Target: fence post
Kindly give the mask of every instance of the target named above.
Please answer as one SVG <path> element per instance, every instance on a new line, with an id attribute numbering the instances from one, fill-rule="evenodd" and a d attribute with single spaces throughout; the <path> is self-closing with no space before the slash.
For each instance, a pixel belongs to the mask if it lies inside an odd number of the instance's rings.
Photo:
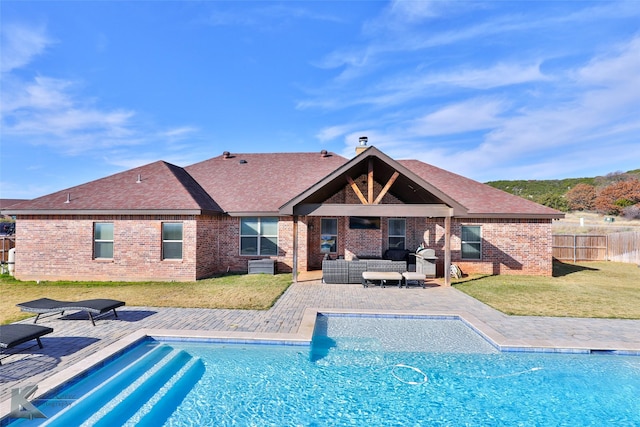
<path id="1" fill-rule="evenodd" d="M 575 265 L 577 258 L 577 236 L 578 235 L 574 234 L 573 251 L 573 261 Z"/>

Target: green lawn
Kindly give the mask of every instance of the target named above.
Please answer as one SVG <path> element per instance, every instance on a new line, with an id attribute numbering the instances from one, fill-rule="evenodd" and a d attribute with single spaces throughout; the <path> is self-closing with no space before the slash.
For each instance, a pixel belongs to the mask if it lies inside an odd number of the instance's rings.
<path id="1" fill-rule="evenodd" d="M 34 315 L 22 312 L 14 305 L 18 303 L 44 297 L 61 300 L 74 300 L 98 298 L 107 298 L 125 301 L 129 306 L 175 307 L 245 309 L 268 310 L 292 283 L 292 274 L 281 274 L 275 275 L 255 274 L 253 275 L 228 275 L 192 282 L 129 282 L 125 283 L 107 282 L 43 282 L 39 284 L 32 282 L 20 282 L 7 275 L 2 275 L 0 281 L 0 324 L 11 323 Z"/>
<path id="2" fill-rule="evenodd" d="M 592 262 L 576 264 L 555 263 L 553 277 L 519 276 L 471 276 L 452 282 L 456 288 L 489 305 L 507 314 L 518 315 L 640 319 L 640 269 L 637 265 L 607 262 Z M 38 284 L 34 282 L 19 282 L 6 275 L 0 277 L 0 325 L 31 317 L 32 314 L 20 312 L 14 304 L 43 297 L 64 300 L 73 300 L 97 298 L 109 298 L 122 300 L 133 306 L 218 308 L 268 310 L 291 284 L 291 274 L 261 275 L 229 275 L 193 282 L 133 282 L 125 283 L 103 282 L 45 282 Z"/>
<path id="3" fill-rule="evenodd" d="M 500 311 L 512 315 L 524 315 L 537 316 L 611 318 L 640 319 L 640 268 L 635 264 L 607 262 L 588 262 L 573 264 L 555 262 L 553 277 L 549 278 L 529 276 L 470 276 L 452 283 L 456 288 Z"/>

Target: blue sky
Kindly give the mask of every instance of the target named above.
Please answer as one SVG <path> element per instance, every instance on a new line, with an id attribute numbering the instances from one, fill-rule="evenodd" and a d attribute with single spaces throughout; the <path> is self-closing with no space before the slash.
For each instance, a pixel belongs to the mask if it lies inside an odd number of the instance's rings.
<path id="1" fill-rule="evenodd" d="M 395 159 L 416 158 L 482 182 L 501 179 L 550 179 L 601 175 L 640 168 L 640 1 L 252 1 L 1 1 L 1 198 L 33 198 L 158 160 L 184 166 L 231 151 L 236 153 L 318 151 L 325 149 L 352 158 L 359 136 L 367 135 L 370 143 Z"/>

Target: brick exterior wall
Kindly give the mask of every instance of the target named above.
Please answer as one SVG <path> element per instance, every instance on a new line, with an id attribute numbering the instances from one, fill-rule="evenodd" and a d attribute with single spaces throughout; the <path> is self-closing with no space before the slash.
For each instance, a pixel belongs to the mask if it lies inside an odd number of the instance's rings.
<path id="1" fill-rule="evenodd" d="M 277 272 L 291 272 L 293 264 L 293 217 L 280 217 L 278 225 L 278 256 L 272 256 L 240 255 L 240 228 L 241 218 L 237 217 L 220 216 L 211 218 L 206 224 L 202 224 L 202 235 L 207 236 L 207 243 L 202 243 L 198 249 L 198 263 L 204 274 L 201 278 L 216 273 L 221 273 L 229 271 L 236 272 L 248 272 L 248 260 L 271 258 L 275 260 Z M 306 228 L 298 223 L 299 233 Z M 306 266 L 306 256 L 304 265 Z"/>
<path id="2" fill-rule="evenodd" d="M 196 218 L 191 216 L 22 216 L 18 218 L 18 226 L 16 232 L 16 254 L 15 277 L 21 280 L 34 280 L 49 281 L 62 280 L 117 281 L 166 280 L 187 281 L 196 279 Z M 163 222 L 183 222 L 183 260 L 162 260 L 162 241 L 161 230 Z M 114 250 L 113 259 L 94 259 L 93 252 L 94 236 L 94 222 L 114 222 Z"/>
<path id="3" fill-rule="evenodd" d="M 291 272 L 293 267 L 293 217 L 283 217 L 279 219 L 278 255 L 273 257 L 240 256 L 240 218 L 223 216 L 66 216 L 19 216 L 16 231 L 16 257 L 15 274 L 18 279 L 47 281 L 64 280 L 127 281 L 155 280 L 164 281 L 190 281 L 229 271 L 247 272 L 249 259 L 271 258 L 277 261 L 277 272 Z M 552 239 L 551 220 L 483 219 L 464 220 L 452 219 L 452 262 L 458 265 L 464 273 L 537 275 L 550 276 L 552 272 Z M 338 251 L 330 257 L 381 257 L 388 246 L 388 218 L 382 217 L 380 230 L 350 230 L 348 218 L 338 217 Z M 413 252 L 422 243 L 435 250 L 438 260 L 437 276 L 444 275 L 444 218 L 406 218 L 406 248 Z M 324 255 L 320 250 L 320 217 L 303 217 L 298 219 L 298 271 L 319 269 Z M 162 260 L 162 222 L 183 222 L 183 260 Z M 114 222 L 114 258 L 109 260 L 93 259 L 93 226 L 94 222 Z M 461 260 L 461 225 L 480 225 L 482 232 L 482 258 L 478 260 Z M 345 192 L 336 196 L 348 199 Z"/>
<path id="4" fill-rule="evenodd" d="M 553 267 L 552 246 L 552 233 L 551 220 L 541 219 L 524 220 L 512 219 L 475 219 L 471 220 L 453 219 L 451 223 L 451 256 L 452 262 L 459 266 L 464 273 L 530 275 L 551 276 Z M 443 276 L 444 244 L 444 219 L 426 219 L 423 235 L 423 240 L 427 247 L 435 249 L 438 260 L 438 275 Z M 462 225 L 481 225 L 482 241 L 482 252 L 480 260 L 462 260 L 461 255 L 461 229 Z"/>

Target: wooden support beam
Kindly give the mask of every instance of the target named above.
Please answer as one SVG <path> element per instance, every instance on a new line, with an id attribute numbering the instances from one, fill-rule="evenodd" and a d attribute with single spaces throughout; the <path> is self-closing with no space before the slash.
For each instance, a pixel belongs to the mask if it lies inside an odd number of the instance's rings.
<path id="1" fill-rule="evenodd" d="M 444 250 L 445 254 L 444 265 L 444 272 L 445 286 L 451 286 L 451 217 L 446 215 L 445 220 L 445 246 Z"/>
<path id="2" fill-rule="evenodd" d="M 298 216 L 294 214 L 293 219 L 293 258 L 292 279 L 295 284 L 298 280 Z"/>
<path id="3" fill-rule="evenodd" d="M 378 205 L 398 177 L 399 176 L 399 172 L 395 171 L 391 178 L 389 180 L 385 185 L 378 196 L 373 203 L 374 204 Z"/>
<path id="4" fill-rule="evenodd" d="M 367 180 L 368 184 L 368 204 L 372 204 L 374 199 L 374 179 L 373 162 L 373 158 L 369 158 L 368 165 L 368 176 Z"/>
<path id="5" fill-rule="evenodd" d="M 346 178 L 351 187 L 358 197 L 360 199 L 361 203 L 366 205 L 369 204 L 369 203 L 360 190 L 357 185 L 350 176 L 346 176 Z"/>

